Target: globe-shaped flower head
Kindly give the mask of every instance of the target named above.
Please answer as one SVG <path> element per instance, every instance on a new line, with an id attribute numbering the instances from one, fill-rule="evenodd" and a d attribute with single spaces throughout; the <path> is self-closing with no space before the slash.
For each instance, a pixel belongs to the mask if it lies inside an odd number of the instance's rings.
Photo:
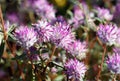
<path id="1" fill-rule="evenodd" d="M 37 40 L 37 35 L 33 28 L 29 28 L 26 26 L 20 26 L 20 27 L 16 29 L 14 35 L 18 43 L 22 46 L 27 49 L 34 45 L 34 44 Z"/>
<path id="2" fill-rule="evenodd" d="M 71 54 L 79 59 L 82 59 L 86 57 L 86 52 L 88 51 L 86 42 L 74 41 L 69 47 L 68 52 L 72 53 Z"/>
<path id="3" fill-rule="evenodd" d="M 103 25 L 101 24 L 98 29 L 97 34 L 99 38 L 100 38 L 102 42 L 108 44 L 108 45 L 112 45 L 116 43 L 117 37 L 117 35 L 118 31 L 117 33 L 118 29 L 116 25 L 109 24 L 111 25 Z"/>
<path id="4" fill-rule="evenodd" d="M 74 6 L 74 15 L 68 22 L 71 24 L 73 24 L 73 26 L 76 30 L 84 21 L 83 22 L 84 19 L 84 14 L 82 10 L 82 8 L 81 10 L 79 6 Z"/>
<path id="5" fill-rule="evenodd" d="M 70 44 L 74 41 L 75 37 L 73 32 L 70 30 L 70 26 L 67 24 L 59 22 L 60 23 L 56 23 L 54 26 L 53 30 L 53 34 L 51 36 L 51 40 L 57 47 L 61 47 L 67 49 L 69 45 Z"/>
<path id="6" fill-rule="evenodd" d="M 112 72 L 116 74 L 120 74 L 120 53 L 116 51 L 112 54 L 114 55 L 109 56 L 106 62 L 108 67 Z"/>
<path id="7" fill-rule="evenodd" d="M 108 21 L 112 20 L 113 16 L 114 15 L 110 14 L 109 10 L 104 8 L 97 8 L 98 12 L 98 17 L 102 19 L 104 19 Z"/>
<path id="8" fill-rule="evenodd" d="M 35 31 L 37 31 L 39 38 L 39 42 L 49 42 L 50 40 L 51 34 L 52 36 L 53 29 L 51 25 L 49 24 L 50 23 L 45 20 L 39 20 L 41 21 L 37 21 L 39 22 L 33 25 L 34 27 L 35 25 Z"/>
<path id="9" fill-rule="evenodd" d="M 50 4 L 46 1 L 48 0 L 35 0 L 33 4 L 32 3 L 33 8 L 37 14 L 38 15 L 43 18 L 45 18 L 49 20 L 54 20 L 55 18 L 55 12 L 56 12 L 53 6 L 53 5 Z"/>
<path id="10" fill-rule="evenodd" d="M 69 79 L 73 79 L 75 81 L 81 81 L 84 77 L 85 73 L 87 69 L 87 68 L 84 64 L 84 63 L 77 61 L 79 60 L 74 59 L 70 59 L 69 61 L 64 64 L 64 66 L 66 70 L 65 71 L 66 76 L 67 75 Z"/>

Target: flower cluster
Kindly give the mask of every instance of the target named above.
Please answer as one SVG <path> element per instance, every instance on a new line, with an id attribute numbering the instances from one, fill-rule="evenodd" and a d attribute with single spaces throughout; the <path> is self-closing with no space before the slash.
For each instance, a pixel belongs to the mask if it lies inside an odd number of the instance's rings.
<path id="1" fill-rule="evenodd" d="M 87 51 L 87 47 L 85 46 L 87 46 L 85 42 L 81 43 L 83 42 L 77 41 L 75 40 L 75 36 L 74 34 L 76 33 L 72 32 L 70 25 L 65 23 L 60 22 L 56 22 L 56 24 L 53 24 L 53 25 L 46 21 L 40 20 L 41 21 L 37 21 L 39 22 L 33 25 L 35 27 L 35 31 L 37 32 L 39 37 L 39 41 L 40 43 L 45 42 L 51 42 L 55 44 L 57 48 L 58 47 L 62 48 L 66 50 L 75 57 L 77 57 L 80 59 L 86 58 L 85 57 Z"/>
<path id="2" fill-rule="evenodd" d="M 65 71 L 65 75 L 66 73 L 69 79 L 73 79 L 75 81 L 81 81 L 83 78 L 87 69 L 87 68 L 84 64 L 84 63 L 77 61 L 79 60 L 74 59 L 70 59 L 69 61 L 64 64 L 64 66 L 66 70 Z"/>
<path id="3" fill-rule="evenodd" d="M 120 31 L 119 25 L 120 15 L 119 17 L 120 9 L 120 0 L 116 5 L 110 4 L 111 2 L 103 0 L 47 0 L 17 0 L 10 4 L 6 2 L 6 5 L 3 5 L 2 8 L 6 8 L 8 10 L 1 10 L 3 11 L 7 11 L 5 15 L 3 13 L 3 18 L 5 18 L 5 24 L 3 20 L 0 26 L 0 51 L 3 55 L 1 53 L 0 58 L 1 56 L 4 64 L 4 60 L 9 57 L 14 59 L 14 58 L 18 61 L 17 67 L 21 66 L 27 68 L 24 73 L 25 77 L 19 78 L 22 80 L 26 80 L 31 81 L 25 78 L 30 76 L 28 75 L 29 71 L 37 78 L 31 78 L 34 80 L 40 79 L 42 81 L 47 81 L 46 76 L 53 81 L 53 76 L 59 81 L 65 80 L 77 81 L 90 80 L 95 81 L 95 75 L 97 80 L 101 77 L 101 81 L 107 81 L 111 79 L 104 79 L 104 76 L 102 76 L 107 71 L 106 67 L 102 70 L 104 59 L 104 54 L 112 51 L 111 49 L 113 48 L 113 54 L 108 56 L 106 63 L 110 71 L 116 74 L 120 74 Z M 11 65 L 15 65 L 15 69 L 16 73 L 13 74 L 19 73 L 18 69 L 24 70 L 21 68 L 17 68 L 13 61 Z M 88 69 L 86 65 L 90 66 L 90 69 L 85 77 L 85 73 Z M 103 52 L 102 56 L 102 60 L 95 54 L 101 54 Z M 99 2 L 106 3 L 102 6 L 98 5 Z M 14 54 L 8 56 L 3 53 L 8 53 Z M 31 67 L 24 65 L 28 65 L 27 63 L 31 64 L 33 66 Z M 101 62 L 101 66 L 99 69 L 98 67 L 99 62 Z M 49 76 L 50 71 L 53 72 L 52 75 Z M 8 45 L 7 50 L 3 47 Z M 18 43 L 14 44 L 13 40 L 14 40 Z M 93 76 L 90 76 L 91 72 L 93 72 Z M 12 25 L 10 24 L 16 23 L 16 25 Z M 66 76 L 64 78 L 63 71 Z M 62 76 L 59 80 L 58 76 Z M 6 22 L 8 19 L 10 23 Z M 33 69 L 35 70 L 29 70 L 29 68 Z M 99 71 L 98 75 L 95 74 Z M 15 8 L 10 9 L 13 6 Z M 40 76 L 36 76 L 36 72 L 38 75 Z M 55 5 L 53 7 L 52 3 Z M 16 5 L 11 5 L 15 3 Z M 15 81 L 17 81 L 16 79 L 15 77 Z M 10 73 L 5 72 L 8 74 Z M 88 56 L 85 55 L 88 54 Z M 119 77 L 116 78 L 119 79 Z M 8 49 L 11 48 L 13 49 Z M 20 59 L 20 64 L 19 62 Z M 14 80 L 14 75 L 13 78 Z M 6 68 L 6 64 L 5 67 Z"/>
<path id="4" fill-rule="evenodd" d="M 120 53 L 117 51 L 116 51 L 110 56 L 109 56 L 106 62 L 108 66 L 108 67 L 112 72 L 116 74 L 120 74 Z"/>
<path id="5" fill-rule="evenodd" d="M 35 42 L 37 42 L 37 35 L 33 28 L 29 28 L 26 26 L 20 26 L 20 27 L 16 29 L 14 35 L 16 39 L 20 45 L 27 49 L 34 45 Z"/>

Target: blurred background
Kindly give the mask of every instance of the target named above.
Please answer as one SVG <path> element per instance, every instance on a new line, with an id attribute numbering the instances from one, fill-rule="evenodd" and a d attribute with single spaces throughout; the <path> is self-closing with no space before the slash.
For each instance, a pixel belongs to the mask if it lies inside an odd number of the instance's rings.
<path id="1" fill-rule="evenodd" d="M 0 3 L 2 11 L 5 24 L 8 20 L 10 23 L 11 24 L 17 24 L 17 26 L 22 25 L 30 25 L 31 23 L 35 23 L 38 21 L 36 20 L 44 19 L 48 19 L 49 21 L 53 21 L 58 19 L 58 21 L 66 20 L 66 22 L 71 22 L 72 16 L 74 16 L 75 11 L 74 10 L 74 6 L 76 5 L 76 1 L 79 1 L 79 3 L 84 3 L 87 5 L 87 9 L 85 11 L 93 12 L 93 9 L 96 9 L 96 7 L 107 8 L 113 16 L 114 18 L 110 21 L 116 23 L 119 27 L 120 25 L 120 8 L 119 3 L 120 5 L 120 0 L 47 0 L 49 6 L 45 8 L 42 8 L 44 4 L 44 0 L 0 0 Z M 0 81 L 23 81 L 21 78 L 23 77 L 27 78 L 24 81 L 32 81 L 31 77 L 32 75 L 31 67 L 28 64 L 27 66 L 29 67 L 23 67 L 27 64 L 24 64 L 24 60 L 21 61 L 23 62 L 18 62 L 19 65 L 20 63 L 20 66 L 17 66 L 17 61 L 13 61 L 6 56 L 2 56 L 0 60 Z M 89 46 L 90 50 L 91 49 L 87 55 L 87 58 L 84 60 L 89 67 L 89 69 L 86 74 L 87 80 L 84 81 L 95 81 L 95 77 L 98 72 L 98 64 L 100 64 L 103 50 L 101 46 L 100 46 L 98 42 L 95 42 L 94 46 L 92 47 Z M 61 68 L 57 74 L 52 74 L 50 73 L 48 74 L 50 77 L 52 79 L 47 81 L 65 81 L 64 77 L 62 75 Z M 101 76 L 102 80 L 100 81 L 111 81 L 110 78 L 109 69 L 108 71 L 107 67 L 105 63 L 104 65 L 102 73 L 103 75 Z M 85 37 L 81 34 L 86 32 L 81 28 L 80 27 L 79 29 L 80 25 L 76 31 L 76 29 L 75 27 L 76 37 L 77 39 L 86 40 L 86 37 Z M 95 37 L 96 36 L 96 32 L 95 31 L 90 29 L 89 33 L 88 31 L 89 38 L 88 43 L 91 43 Z M 13 41 L 8 41 L 12 44 L 10 45 L 13 46 L 15 45 Z M 96 26 L 97 25 L 100 23 L 97 19 L 97 21 L 95 21 Z M 95 17 L 98 15 L 95 13 L 93 13 L 94 17 Z M 110 47 L 106 50 L 111 51 L 111 47 Z M 120 75 L 117 79 L 120 81 Z M 81 25 L 85 26 L 83 22 Z M 39 4 L 39 1 L 43 1 L 42 3 L 40 2 Z M 53 71 L 57 70 L 53 68 Z M 21 73 L 21 69 L 23 72 L 25 73 Z M 22 69 L 19 68 L 24 68 L 24 70 Z M 19 49 L 19 48 L 20 47 L 16 48 Z M 21 76 L 18 75 L 22 74 L 21 75 Z M 90 14 L 89 12 L 88 14 Z M 11 55 L 10 57 L 12 57 Z M 57 80 L 56 78 L 57 76 Z"/>

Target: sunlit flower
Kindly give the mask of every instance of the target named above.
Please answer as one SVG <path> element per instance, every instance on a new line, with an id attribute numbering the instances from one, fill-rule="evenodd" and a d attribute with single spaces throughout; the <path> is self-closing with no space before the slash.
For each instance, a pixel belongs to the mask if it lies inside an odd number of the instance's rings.
<path id="1" fill-rule="evenodd" d="M 72 23 L 74 27 L 74 28 L 78 28 L 80 25 L 81 24 L 84 22 L 84 14 L 82 10 L 81 10 L 79 6 L 75 6 L 74 9 L 74 15 L 72 19 L 68 21 L 70 22 L 68 23 Z"/>
<path id="2" fill-rule="evenodd" d="M 46 1 L 48 0 L 36 0 L 35 2 L 34 0 L 33 7 L 38 15 L 42 17 L 43 18 L 47 18 L 49 20 L 54 20 L 55 18 L 55 12 L 56 12 L 53 6 Z"/>
<path id="3" fill-rule="evenodd" d="M 86 42 L 74 41 L 73 44 L 70 45 L 68 51 L 74 56 L 80 59 L 82 59 L 86 57 L 86 52 L 88 51 Z"/>
<path id="4" fill-rule="evenodd" d="M 38 20 L 38 23 L 32 25 L 35 26 L 35 31 L 37 31 L 39 38 L 39 42 L 49 42 L 50 40 L 51 34 L 52 36 L 53 29 L 51 25 L 49 24 L 50 23 L 44 20 L 40 20 L 39 22 Z"/>
<path id="5" fill-rule="evenodd" d="M 67 50 L 67 49 L 71 48 L 69 47 L 71 43 L 72 44 L 75 40 L 75 37 L 74 32 L 72 32 L 70 33 L 63 38 L 60 42 L 58 46 L 63 48 Z"/>
<path id="6" fill-rule="evenodd" d="M 97 8 L 98 12 L 99 13 L 97 13 L 99 18 L 104 19 L 109 21 L 112 20 L 113 16 L 114 15 L 110 14 L 109 10 L 104 8 Z"/>
<path id="7" fill-rule="evenodd" d="M 64 65 L 65 69 L 65 74 L 67 75 L 69 79 L 73 79 L 75 81 L 81 81 L 84 77 L 85 73 L 87 70 L 87 68 L 84 64 L 84 63 L 77 61 L 79 60 L 73 59 L 68 60 Z"/>
<path id="8" fill-rule="evenodd" d="M 53 33 L 51 37 L 51 40 L 56 46 L 64 48 L 67 48 L 69 44 L 73 42 L 75 38 L 74 35 L 75 34 L 71 32 L 70 27 L 69 25 L 65 24 L 64 24 L 60 22 L 61 23 L 58 23 L 54 26 L 53 31 Z"/>
<path id="9" fill-rule="evenodd" d="M 109 56 L 106 62 L 108 67 L 113 73 L 120 74 L 120 53 L 116 51 L 112 54 L 114 55 Z"/>
<path id="10" fill-rule="evenodd" d="M 118 36 L 117 37 L 118 34 L 117 33 L 118 29 L 116 25 L 111 25 L 113 24 L 107 25 L 103 25 L 101 24 L 98 29 L 97 34 L 103 43 L 105 43 L 109 45 L 111 45 L 115 44 Z"/>
<path id="11" fill-rule="evenodd" d="M 34 44 L 37 40 L 37 35 L 33 28 L 29 28 L 26 26 L 20 26 L 20 27 L 16 29 L 14 35 L 18 43 L 23 47 L 27 49 L 34 45 Z"/>

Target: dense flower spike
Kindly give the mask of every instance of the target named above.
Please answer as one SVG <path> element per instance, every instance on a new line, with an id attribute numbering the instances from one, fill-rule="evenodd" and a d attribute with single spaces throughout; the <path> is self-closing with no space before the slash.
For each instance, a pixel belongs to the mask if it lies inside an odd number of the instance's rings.
<path id="1" fill-rule="evenodd" d="M 109 56 L 106 62 L 108 66 L 108 67 L 113 73 L 120 74 L 120 53 L 116 51 L 112 54 L 114 55 Z"/>
<path id="2" fill-rule="evenodd" d="M 111 25 L 113 24 L 107 25 L 103 25 L 101 24 L 98 29 L 97 34 L 102 41 L 103 43 L 107 43 L 108 45 L 112 45 L 116 43 L 118 32 L 117 34 L 118 29 L 116 25 Z"/>
<path id="3" fill-rule="evenodd" d="M 108 21 L 112 20 L 113 16 L 114 15 L 110 14 L 109 10 L 104 8 L 97 8 L 98 12 L 98 17 L 102 19 L 108 20 Z"/>
<path id="4" fill-rule="evenodd" d="M 75 42 L 71 45 L 69 47 L 68 51 L 74 56 L 80 59 L 82 59 L 86 57 L 86 53 L 88 49 L 87 48 L 86 42 L 74 41 Z"/>
<path id="5" fill-rule="evenodd" d="M 67 75 L 69 79 L 73 79 L 75 81 L 81 81 L 84 77 L 85 73 L 87 69 L 87 68 L 84 64 L 84 63 L 77 61 L 79 60 L 74 59 L 70 59 L 69 61 L 64 64 L 64 66 L 66 70 L 65 71 L 66 76 Z"/>
<path id="6" fill-rule="evenodd" d="M 60 22 L 61 23 L 56 23 L 56 24 L 53 29 L 53 33 L 51 37 L 51 41 L 57 46 L 60 47 L 67 48 L 69 44 L 73 42 L 75 38 L 74 35 L 75 34 L 71 32 L 70 27 L 70 26 L 65 24 L 64 22 L 64 24 Z"/>
<path id="7" fill-rule="evenodd" d="M 20 26 L 20 27 L 16 29 L 14 35 L 18 43 L 22 46 L 27 49 L 34 45 L 34 44 L 37 40 L 37 35 L 33 28 L 29 28 L 26 26 Z"/>
<path id="8" fill-rule="evenodd" d="M 50 40 L 51 34 L 52 36 L 53 29 L 51 25 L 46 21 L 44 20 L 40 20 L 40 22 L 39 20 L 37 24 L 33 24 L 34 27 L 35 25 L 35 31 L 37 31 L 39 38 L 39 42 L 49 42 Z"/>

